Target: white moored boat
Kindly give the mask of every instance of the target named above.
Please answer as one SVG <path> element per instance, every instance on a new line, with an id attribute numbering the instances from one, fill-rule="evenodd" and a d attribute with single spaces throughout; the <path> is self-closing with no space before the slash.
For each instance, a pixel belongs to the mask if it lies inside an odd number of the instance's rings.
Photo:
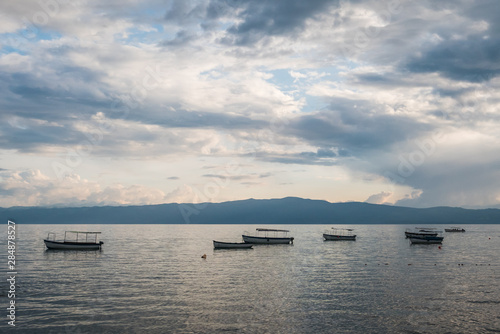
<path id="1" fill-rule="evenodd" d="M 412 230 L 410 229 L 406 229 L 405 234 L 406 238 L 414 237 L 431 236 L 436 236 L 442 231 L 439 231 L 435 228 L 417 227 L 416 228 Z"/>
<path id="2" fill-rule="evenodd" d="M 253 236 L 249 235 L 242 235 L 243 240 L 245 243 L 256 244 L 288 244 L 293 243 L 294 238 L 287 236 L 289 230 L 274 229 L 260 228 L 256 228 L 257 235 Z"/>
<path id="3" fill-rule="evenodd" d="M 445 228 L 445 232 L 465 232 L 465 229 L 458 227 L 452 227 L 448 228 Z"/>
<path id="4" fill-rule="evenodd" d="M 100 250 L 102 246 L 103 242 L 101 241 L 97 241 L 97 236 L 102 232 L 92 232 L 70 231 L 66 231 L 65 235 L 63 240 L 56 240 L 56 234 L 51 232 L 48 235 L 47 239 L 44 239 L 44 243 L 48 249 L 69 250 Z"/>
<path id="5" fill-rule="evenodd" d="M 323 237 L 325 241 L 342 241 L 346 240 L 355 241 L 357 236 L 352 233 L 353 229 L 345 229 L 333 228 L 332 226 L 332 231 L 327 231 L 323 233 Z"/>
<path id="6" fill-rule="evenodd" d="M 251 249 L 253 245 L 249 243 L 239 243 L 225 242 L 217 241 L 213 240 L 214 249 Z"/>

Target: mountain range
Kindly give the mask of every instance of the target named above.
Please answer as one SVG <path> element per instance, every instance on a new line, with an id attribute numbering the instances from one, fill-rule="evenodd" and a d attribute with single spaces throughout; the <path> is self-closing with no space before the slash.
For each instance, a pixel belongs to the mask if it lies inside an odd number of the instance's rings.
<path id="1" fill-rule="evenodd" d="M 452 207 L 413 208 L 357 202 L 333 203 L 325 201 L 289 197 L 280 199 L 265 199 L 261 200 L 251 199 L 218 203 L 184 204 L 173 203 L 169 204 L 134 206 L 109 206 L 53 208 L 39 207 L 22 207 L 0 208 L 0 218 L 5 222 L 9 219 L 17 223 L 36 224 L 199 224 L 458 224 L 493 224 L 500 223 L 500 209 L 468 209 Z"/>

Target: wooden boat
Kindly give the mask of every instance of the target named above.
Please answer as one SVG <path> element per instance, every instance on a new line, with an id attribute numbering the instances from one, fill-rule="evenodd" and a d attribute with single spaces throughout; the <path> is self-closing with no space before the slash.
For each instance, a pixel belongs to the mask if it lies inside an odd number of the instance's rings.
<path id="1" fill-rule="evenodd" d="M 414 237 L 409 237 L 411 243 L 414 244 L 441 244 L 444 238 L 445 237 L 435 236 L 412 236 Z"/>
<path id="2" fill-rule="evenodd" d="M 67 250 L 100 250 L 102 246 L 103 242 L 101 241 L 97 241 L 97 236 L 102 232 L 92 232 L 70 231 L 65 231 L 64 240 L 60 241 L 56 240 L 56 234 L 51 232 L 48 235 L 47 239 L 44 239 L 44 243 L 48 249 Z"/>
<path id="3" fill-rule="evenodd" d="M 239 243 L 225 242 L 217 241 L 213 240 L 214 249 L 251 249 L 253 246 L 253 244 L 247 243 Z"/>
<path id="4" fill-rule="evenodd" d="M 440 231 L 438 231 L 434 228 L 423 228 L 417 227 L 413 230 L 407 229 L 405 232 L 406 239 L 407 238 L 412 237 L 431 236 L 437 236 Z"/>
<path id="5" fill-rule="evenodd" d="M 246 235 L 242 235 L 243 240 L 245 243 L 256 244 L 288 244 L 293 243 L 294 238 L 287 236 L 289 230 L 274 229 L 260 228 L 256 228 L 257 234 L 256 236 Z"/>
<path id="6" fill-rule="evenodd" d="M 333 231 L 330 234 L 329 230 L 327 234 L 327 232 L 323 233 L 323 237 L 325 241 L 345 241 L 343 240 L 350 241 L 355 241 L 356 239 L 356 235 L 352 234 L 353 229 L 340 229 L 331 227 Z"/>
<path id="7" fill-rule="evenodd" d="M 445 228 L 445 232 L 465 232 L 465 229 L 458 227 L 453 227 L 449 228 Z"/>

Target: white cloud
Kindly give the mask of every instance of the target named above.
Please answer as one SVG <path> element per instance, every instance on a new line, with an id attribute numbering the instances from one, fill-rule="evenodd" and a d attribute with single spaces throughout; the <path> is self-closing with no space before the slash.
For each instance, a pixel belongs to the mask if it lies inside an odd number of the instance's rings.
<path id="1" fill-rule="evenodd" d="M 158 204 L 163 203 L 172 196 L 167 196 L 160 190 L 139 185 L 131 185 L 127 186 L 120 184 L 114 184 L 103 188 L 100 184 L 80 178 L 77 174 L 70 175 L 61 180 L 51 178 L 43 174 L 38 170 L 14 171 L 6 170 L 8 171 L 1 171 L 2 178 L 0 182 L 0 198 L 3 206 L 7 207 L 20 205 L 27 206 L 56 206 L 60 205 L 81 206 L 106 205 L 149 204 Z"/>
<path id="2" fill-rule="evenodd" d="M 377 204 L 383 204 L 388 203 L 392 196 L 392 193 L 390 192 L 383 192 L 383 191 L 377 194 L 374 194 L 368 197 L 369 198 L 365 200 L 366 203 Z"/>

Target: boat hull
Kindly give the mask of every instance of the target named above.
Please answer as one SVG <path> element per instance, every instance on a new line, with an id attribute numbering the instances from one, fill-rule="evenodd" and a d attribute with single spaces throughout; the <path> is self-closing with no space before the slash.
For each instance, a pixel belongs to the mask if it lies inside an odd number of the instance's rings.
<path id="1" fill-rule="evenodd" d="M 465 232 L 465 229 L 445 229 L 445 232 Z"/>
<path id="2" fill-rule="evenodd" d="M 45 245 L 48 249 L 69 250 L 100 250 L 103 243 L 104 242 L 95 243 L 91 243 L 69 242 L 60 242 L 56 241 L 44 240 Z"/>
<path id="3" fill-rule="evenodd" d="M 356 235 L 341 235 L 327 234 L 323 234 L 323 237 L 325 241 L 355 241 L 356 239 Z"/>
<path id="4" fill-rule="evenodd" d="M 243 240 L 245 243 L 256 244 L 288 244 L 293 243 L 294 238 L 292 237 L 262 237 L 252 236 L 242 235 Z"/>
<path id="5" fill-rule="evenodd" d="M 215 249 L 251 249 L 253 245 L 249 243 L 234 243 L 215 241 L 214 239 L 213 244 Z"/>
<path id="6" fill-rule="evenodd" d="M 428 236 L 424 237 L 409 237 L 411 243 L 414 244 L 441 244 L 444 238 L 443 237 L 431 236 Z"/>

